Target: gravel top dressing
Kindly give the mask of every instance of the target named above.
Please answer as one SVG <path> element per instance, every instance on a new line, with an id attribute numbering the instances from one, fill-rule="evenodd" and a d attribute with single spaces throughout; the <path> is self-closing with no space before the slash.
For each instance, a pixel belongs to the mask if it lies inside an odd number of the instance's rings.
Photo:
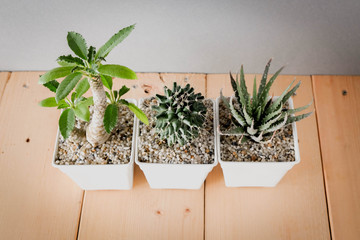
<path id="1" fill-rule="evenodd" d="M 59 139 L 58 152 L 55 160 L 55 164 L 62 165 L 75 165 L 118 164 L 124 164 L 129 163 L 131 156 L 131 151 L 133 128 L 134 114 L 127 108 L 123 106 L 119 106 L 119 122 L 111 134 L 108 140 L 103 144 L 94 148 L 86 141 L 85 130 L 87 125 L 89 124 L 76 118 L 75 129 L 70 136 L 65 142 L 63 137 L 60 135 Z M 92 107 L 90 107 L 90 112 L 92 117 Z"/>
<path id="2" fill-rule="evenodd" d="M 278 131 L 270 142 L 262 143 L 257 143 L 252 141 L 248 141 L 244 143 L 240 143 L 242 137 L 233 135 L 231 136 L 220 135 L 220 143 L 221 159 L 224 161 L 251 162 L 274 162 L 295 161 L 294 139 L 293 138 L 292 125 L 290 124 Z M 220 99 L 219 110 L 220 131 L 231 129 L 234 126 L 229 117 L 231 113 Z M 238 106 L 234 103 L 235 108 Z"/>
<path id="3" fill-rule="evenodd" d="M 214 132 L 213 125 L 214 115 L 213 102 L 210 100 L 203 100 L 207 110 L 205 118 L 204 126 L 201 130 L 198 137 L 192 141 L 182 146 L 178 144 L 168 147 L 166 140 L 161 140 L 158 135 L 155 128 L 155 111 L 151 109 L 151 105 L 157 105 L 157 101 L 154 97 L 150 99 L 146 99 L 140 107 L 148 117 L 149 121 L 149 127 L 140 122 L 139 129 L 139 137 L 138 158 L 140 162 L 154 163 L 181 164 L 212 164 L 214 161 Z"/>

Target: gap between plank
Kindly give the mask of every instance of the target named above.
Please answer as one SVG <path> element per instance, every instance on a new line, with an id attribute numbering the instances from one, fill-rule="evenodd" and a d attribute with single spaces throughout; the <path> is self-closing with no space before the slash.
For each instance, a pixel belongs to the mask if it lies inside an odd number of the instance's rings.
<path id="1" fill-rule="evenodd" d="M 206 238 L 206 184 L 207 186 L 206 181 L 206 180 L 205 178 L 204 185 L 204 194 L 203 207 L 204 211 L 203 218 L 203 239 L 205 240 Z M 205 98 L 209 97 L 208 96 L 208 87 L 207 89 L 208 83 L 208 75 L 206 72 L 205 77 Z M 214 110 L 215 112 L 215 109 Z"/>
<path id="2" fill-rule="evenodd" d="M 83 190 L 83 192 L 81 202 L 80 212 L 78 222 L 78 224 L 76 238 L 78 240 L 80 229 L 81 219 L 83 212 L 83 207 L 85 194 L 85 190 Z"/>
<path id="3" fill-rule="evenodd" d="M 318 112 L 317 110 L 316 95 L 313 75 L 311 75 L 311 84 L 312 88 L 315 113 L 317 130 L 319 142 L 319 149 L 321 158 L 321 162 L 323 181 L 324 189 L 326 206 L 327 212 L 329 229 L 330 239 L 333 239 L 332 234 L 332 229 L 330 217 L 329 207 L 328 200 L 328 196 L 327 191 L 325 174 L 324 167 L 322 150 L 321 143 L 321 139 L 319 125 Z"/>
<path id="4" fill-rule="evenodd" d="M 203 216 L 203 239 L 205 240 L 206 238 L 205 233 L 206 235 L 206 221 L 205 223 L 206 219 L 206 181 L 205 179 L 204 186 L 204 197 L 203 204 L 204 202 L 203 207 L 204 211 L 202 212 L 204 213 Z"/>

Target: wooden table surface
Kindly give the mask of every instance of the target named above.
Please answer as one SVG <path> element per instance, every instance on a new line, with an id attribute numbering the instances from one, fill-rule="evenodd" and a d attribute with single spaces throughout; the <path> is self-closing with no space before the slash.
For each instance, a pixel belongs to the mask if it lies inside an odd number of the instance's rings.
<path id="1" fill-rule="evenodd" d="M 52 94 L 37 82 L 40 72 L 0 72 L 0 239 L 85 239 L 148 239 L 214 239 L 302 239 L 360 239 L 360 76 L 296 76 L 303 83 L 293 99 L 295 107 L 304 105 L 314 99 L 313 108 L 316 114 L 297 123 L 301 158 L 300 164 L 291 169 L 275 188 L 225 188 L 222 172 L 219 164 L 210 174 L 201 190 L 156 190 L 150 189 L 141 170 L 136 165 L 133 190 L 113 191 L 83 191 L 64 174 L 51 166 L 51 162 L 59 114 L 59 110 L 39 107 L 36 103 Z M 161 93 L 164 85 L 170 86 L 174 80 L 182 84 L 189 83 L 209 98 L 217 98 L 222 87 L 226 96 L 232 94 L 228 74 L 183 74 L 161 73 L 138 73 L 139 80 L 113 80 L 116 87 L 126 84 L 132 89 L 125 97 L 136 99 Z M 276 96 L 292 81 L 295 76 L 283 75 L 278 78 L 272 90 Z M 254 75 L 248 74 L 246 77 L 250 92 Z"/>

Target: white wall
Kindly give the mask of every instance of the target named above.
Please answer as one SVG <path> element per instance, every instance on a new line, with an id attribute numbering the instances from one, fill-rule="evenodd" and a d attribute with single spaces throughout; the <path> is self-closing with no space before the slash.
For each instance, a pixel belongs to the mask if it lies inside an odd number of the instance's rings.
<path id="1" fill-rule="evenodd" d="M 48 1 L 44 0 L 0 0 L 0 70 L 47 70 L 56 66 L 56 58 L 61 55 L 70 53 L 66 40 L 67 31 L 73 30 L 82 34 L 90 45 L 100 46 L 113 34 L 121 28 L 137 22 L 137 27 L 130 36 L 109 55 L 107 61 L 128 66 L 136 71 L 147 72 L 206 72 L 210 73 L 236 71 L 242 63 L 247 73 L 261 72 L 270 56 L 274 58 L 272 72 L 284 64 L 289 64 L 283 73 L 292 74 L 360 74 L 360 0 L 275 0 L 213 1 L 199 0 L 187 1 L 105 0 L 101 1 L 81 0 Z"/>

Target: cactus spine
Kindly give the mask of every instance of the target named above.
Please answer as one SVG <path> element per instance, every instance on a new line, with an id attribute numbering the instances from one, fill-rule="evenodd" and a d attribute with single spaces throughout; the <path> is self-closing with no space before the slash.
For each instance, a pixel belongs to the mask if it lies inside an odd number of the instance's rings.
<path id="1" fill-rule="evenodd" d="M 183 88 L 175 83 L 174 81 L 172 90 L 164 86 L 165 95 L 156 94 L 156 98 L 158 101 L 158 105 L 151 108 L 157 112 L 156 119 L 156 127 L 161 139 L 166 139 L 169 146 L 178 143 L 183 145 L 197 137 L 199 135 L 199 131 L 202 127 L 205 120 L 206 108 L 203 102 L 204 97 L 199 93 L 194 93 L 194 89 L 188 84 Z"/>

